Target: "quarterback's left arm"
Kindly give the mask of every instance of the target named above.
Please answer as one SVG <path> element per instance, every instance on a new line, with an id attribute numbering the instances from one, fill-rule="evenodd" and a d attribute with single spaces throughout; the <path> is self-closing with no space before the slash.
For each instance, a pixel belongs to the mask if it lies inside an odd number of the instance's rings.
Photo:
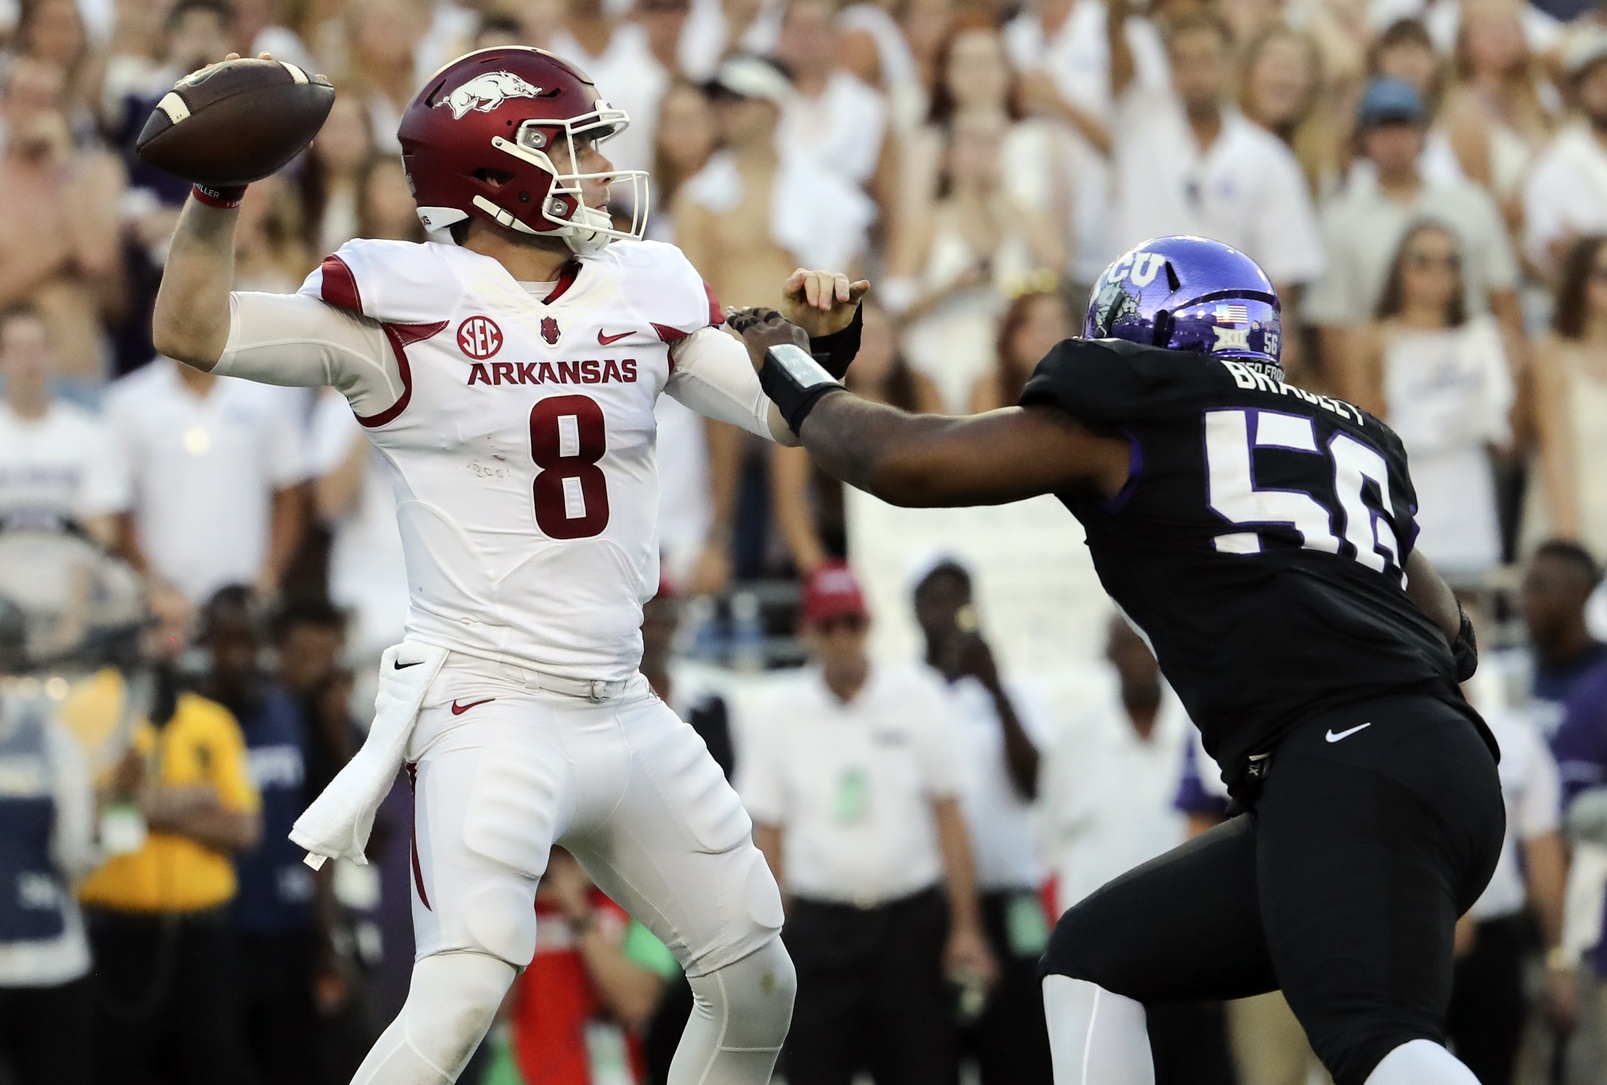
<path id="1" fill-rule="evenodd" d="M 761 437 L 787 445 L 797 445 L 798 441 L 773 403 L 766 397 L 742 344 L 719 327 L 706 327 L 679 341 L 672 350 L 674 366 L 666 391 L 685 406 L 707 417 L 737 426 Z"/>

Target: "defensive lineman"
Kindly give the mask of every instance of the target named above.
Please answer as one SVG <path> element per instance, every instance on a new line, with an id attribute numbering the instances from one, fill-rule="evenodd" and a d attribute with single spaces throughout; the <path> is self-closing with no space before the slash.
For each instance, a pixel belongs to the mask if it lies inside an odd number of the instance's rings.
<path id="1" fill-rule="evenodd" d="M 334 385 L 392 466 L 412 601 L 406 639 L 384 656 L 375 723 L 364 749 L 298 822 L 293 837 L 316 854 L 360 858 L 375 806 L 404 757 L 415 780 L 414 914 L 418 953 L 408 1002 L 357 1072 L 356 1083 L 439 1085 L 455 1080 L 535 944 L 534 890 L 555 842 L 577 855 L 595 881 L 671 947 L 688 974 L 698 1003 L 671 1070 L 678 1085 L 757 1085 L 767 1081 L 790 1019 L 795 974 L 778 938 L 782 904 L 741 804 L 697 735 L 652 694 L 639 672 L 641 605 L 657 586 L 654 399 L 666 391 L 695 409 L 769 438 L 789 436 L 702 281 L 677 248 L 639 240 L 641 222 L 617 230 L 605 209 L 610 184 L 630 183 L 641 208 L 643 173 L 615 171 L 597 146 L 628 123 L 575 67 L 539 49 L 507 48 L 472 52 L 435 73 L 405 112 L 398 134 L 422 221 L 452 231 L 456 245 L 351 241 L 291 296 L 229 292 L 237 193 L 198 189 L 181 217 L 155 311 L 154 337 L 162 352 L 209 371 L 283 385 Z M 797 274 L 788 289 L 819 303 L 811 317 L 825 334 L 845 324 L 862 287 L 823 273 Z"/>
<path id="2" fill-rule="evenodd" d="M 1442 1046 L 1455 922 L 1487 884 L 1501 846 L 1504 817 L 1493 739 L 1457 688 L 1477 663 L 1471 627 L 1441 580 L 1413 547 L 1415 498 L 1399 439 L 1379 421 L 1344 402 L 1299 391 L 1281 381 L 1278 302 L 1263 272 L 1237 250 L 1198 237 L 1165 237 L 1140 245 L 1106 269 L 1090 301 L 1083 338 L 1063 341 L 1041 363 L 1017 407 L 965 419 L 914 417 L 856 399 L 792 343 L 801 335 L 773 313 L 734 315 L 762 369 L 761 381 L 810 452 L 836 476 L 899 505 L 994 504 L 1054 492 L 1081 521 L 1102 584 L 1145 632 L 1245 814 L 1112 882 L 1061 917 L 1042 966 L 1058 1085 L 1140 1085 L 1154 1080 L 1145 1031 L 1144 1003 L 1243 997 L 1281 987 L 1337 1085 L 1476 1085 L 1476 1078 Z"/>

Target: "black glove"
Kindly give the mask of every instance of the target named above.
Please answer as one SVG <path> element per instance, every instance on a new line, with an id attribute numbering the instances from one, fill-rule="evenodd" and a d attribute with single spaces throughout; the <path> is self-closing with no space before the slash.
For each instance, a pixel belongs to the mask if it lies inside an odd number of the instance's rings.
<path id="1" fill-rule="evenodd" d="M 846 391 L 838 381 L 807 353 L 793 343 L 767 347 L 759 373 L 761 386 L 768 397 L 774 402 L 794 434 L 799 434 L 804 420 L 820 399 L 832 393 Z"/>
<path id="2" fill-rule="evenodd" d="M 860 348 L 863 325 L 863 305 L 856 305 L 851 321 L 846 327 L 830 334 L 810 337 L 810 353 L 832 377 L 842 380 Z"/>
<path id="3" fill-rule="evenodd" d="M 1459 604 L 1460 629 L 1457 637 L 1452 646 L 1458 683 L 1465 682 L 1475 674 L 1478 664 L 1478 650 L 1473 622 Z"/>

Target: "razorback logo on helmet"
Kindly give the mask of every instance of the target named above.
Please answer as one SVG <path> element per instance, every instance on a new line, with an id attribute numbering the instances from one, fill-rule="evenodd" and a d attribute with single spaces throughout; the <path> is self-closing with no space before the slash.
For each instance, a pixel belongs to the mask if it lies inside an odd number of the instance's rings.
<path id="1" fill-rule="evenodd" d="M 502 347 L 503 337 L 497 324 L 488 317 L 477 315 L 466 319 L 461 323 L 457 332 L 457 341 L 464 354 L 473 359 L 482 360 L 492 357 Z"/>
<path id="2" fill-rule="evenodd" d="M 539 329 L 542 339 L 550 345 L 556 345 L 560 337 L 560 330 L 555 318 L 549 316 L 541 318 Z"/>
<path id="3" fill-rule="evenodd" d="M 510 98 L 538 98 L 544 91 L 515 74 L 504 70 L 479 74 L 456 88 L 437 104 L 449 107 L 455 119 L 460 120 L 471 111 L 490 112 Z"/>

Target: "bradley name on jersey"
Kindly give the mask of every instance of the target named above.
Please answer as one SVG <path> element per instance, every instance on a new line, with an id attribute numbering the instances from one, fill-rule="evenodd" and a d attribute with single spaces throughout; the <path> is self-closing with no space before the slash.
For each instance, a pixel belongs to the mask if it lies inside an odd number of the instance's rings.
<path id="1" fill-rule="evenodd" d="M 1358 425 L 1364 424 L 1365 420 L 1361 410 L 1347 402 L 1307 391 L 1285 383 L 1262 372 L 1257 368 L 1235 360 L 1219 358 L 1219 362 L 1229 371 L 1238 387 L 1247 390 L 1257 390 L 1297 397 L 1309 403 L 1320 406 Z"/>

